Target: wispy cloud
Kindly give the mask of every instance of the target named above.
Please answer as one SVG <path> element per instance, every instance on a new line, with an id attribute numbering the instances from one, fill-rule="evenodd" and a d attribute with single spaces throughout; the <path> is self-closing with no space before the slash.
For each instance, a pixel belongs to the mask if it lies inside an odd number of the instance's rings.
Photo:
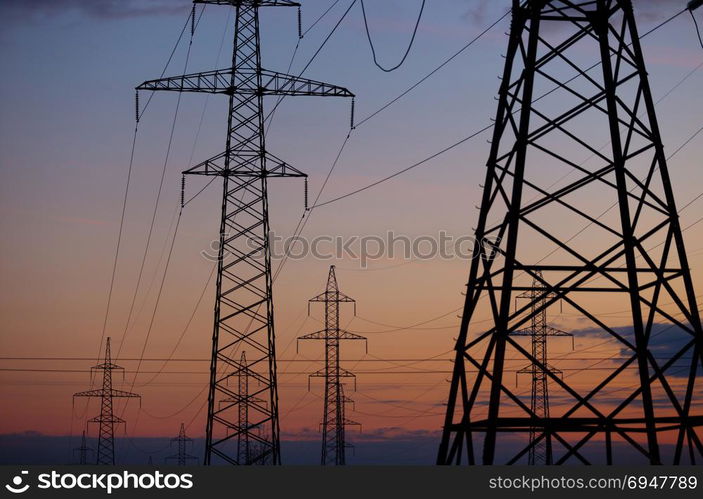
<path id="1" fill-rule="evenodd" d="M 77 13 L 91 18 L 107 20 L 146 16 L 183 13 L 190 4 L 190 0 L 30 0 L 1 0 L 0 9 L 4 18 L 12 22 L 25 22 L 40 19 L 49 19 L 69 13 Z"/>
<path id="2" fill-rule="evenodd" d="M 483 26 L 489 22 L 489 7 L 491 3 L 489 0 L 471 0 L 471 6 L 462 17 L 466 20 L 477 26 Z"/>

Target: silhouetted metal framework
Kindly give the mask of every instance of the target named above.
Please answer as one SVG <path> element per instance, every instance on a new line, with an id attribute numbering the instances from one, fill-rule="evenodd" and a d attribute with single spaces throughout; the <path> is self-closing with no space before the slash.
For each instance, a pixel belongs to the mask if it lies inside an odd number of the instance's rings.
<path id="1" fill-rule="evenodd" d="M 627 0 L 559 1 L 513 1 L 512 21 L 474 247 L 443 432 L 438 455 L 438 464 L 520 463 L 541 440 L 523 438 L 537 427 L 551 439 L 555 465 L 572 461 L 613 463 L 618 456 L 634 463 L 635 453 L 651 464 L 693 462 L 703 456 L 700 431 L 703 411 L 693 395 L 702 391 L 703 332 L 631 1 Z M 611 370 L 586 371 L 575 384 L 568 375 L 562 379 L 511 336 L 558 299 L 581 315 L 590 338 L 601 339 L 619 357 L 606 364 Z M 527 359 L 549 379 L 551 398 L 560 397 L 549 416 L 537 415 L 524 396 L 504 381 L 505 365 L 515 357 Z M 514 295 L 531 290 L 530 279 L 540 282 L 545 290 L 510 312 Z M 609 306 L 623 306 L 625 317 L 599 313 Z M 479 316 L 487 313 L 489 325 Z"/>
<path id="2" fill-rule="evenodd" d="M 79 452 L 79 464 L 83 465 L 87 464 L 87 456 L 89 452 L 94 452 L 94 449 L 87 446 L 86 436 L 86 432 L 87 431 L 83 430 L 81 440 L 81 446 L 73 449 L 74 453 Z"/>
<path id="3" fill-rule="evenodd" d="M 268 179 L 272 177 L 303 177 L 307 176 L 265 150 L 263 99 L 265 95 L 353 97 L 352 93 L 344 88 L 294 76 L 264 70 L 261 66 L 259 21 L 259 7 L 279 6 L 292 7 L 299 3 L 283 0 L 195 0 L 195 3 L 232 6 L 236 12 L 234 47 L 231 68 L 148 81 L 138 86 L 137 90 L 158 90 L 223 94 L 229 96 L 228 127 L 225 152 L 186 170 L 183 174 L 222 176 L 223 188 L 210 382 L 204 464 L 211 464 L 214 457 L 231 464 L 240 464 L 238 446 L 233 442 L 259 440 L 253 464 L 280 464 L 279 432 L 275 353 L 274 316 L 269 240 Z M 239 403 L 219 404 L 224 399 L 237 399 L 237 392 L 228 386 L 227 379 L 239 376 L 240 365 L 236 355 L 245 348 L 249 356 L 248 370 L 259 384 L 249 400 L 249 426 L 245 428 L 239 426 Z M 255 402 L 253 398 L 264 399 L 267 403 Z M 264 443 L 259 435 L 267 435 Z"/>
<path id="4" fill-rule="evenodd" d="M 236 404 L 238 408 L 238 428 L 247 428 L 248 432 L 240 432 L 237 443 L 238 463 L 242 465 L 263 464 L 270 464 L 265 461 L 258 463 L 254 461 L 259 454 L 258 448 L 265 444 L 268 440 L 261 427 L 254 428 L 251 424 L 249 418 L 249 408 L 251 403 L 266 405 L 267 401 L 257 397 L 251 396 L 249 388 L 249 383 L 250 379 L 256 379 L 256 375 L 248 370 L 248 364 L 246 358 L 246 352 L 243 351 L 240 358 L 237 377 L 238 387 L 237 398 L 222 399 L 219 404 Z"/>
<path id="5" fill-rule="evenodd" d="M 115 465 L 114 439 L 114 426 L 126 422 L 113 413 L 113 398 L 142 398 L 138 394 L 112 388 L 112 371 L 124 369 L 111 361 L 110 344 L 110 337 L 107 338 L 104 362 L 92 367 L 91 370 L 98 370 L 103 372 L 102 388 L 75 393 L 72 397 L 99 397 L 101 401 L 101 408 L 100 415 L 89 419 L 88 423 L 97 423 L 99 427 L 97 458 L 97 465 Z"/>
<path id="6" fill-rule="evenodd" d="M 325 389 L 324 408 L 322 426 L 322 442 L 321 465 L 345 465 L 345 449 L 350 446 L 345 443 L 345 426 L 360 424 L 345 418 L 345 405 L 353 401 L 344 395 L 343 378 L 356 378 L 353 373 L 340 367 L 340 340 L 360 340 L 367 341 L 365 337 L 340 329 L 340 303 L 353 303 L 356 312 L 356 301 L 339 291 L 335 273 L 335 265 L 329 269 L 328 279 L 325 291 L 309 300 L 309 308 L 311 303 L 325 303 L 325 329 L 302 336 L 297 340 L 325 340 L 325 367 L 309 376 L 312 378 L 317 377 L 325 378 Z"/>
<path id="7" fill-rule="evenodd" d="M 177 454 L 170 456 L 166 458 L 167 461 L 176 460 L 178 466 L 185 466 L 188 460 L 194 460 L 198 458 L 187 453 L 187 445 L 192 444 L 193 440 L 186 435 L 184 423 L 181 422 L 178 436 L 171 439 L 171 443 L 177 442 Z"/>
<path id="8" fill-rule="evenodd" d="M 530 328 L 514 331 L 511 336 L 525 336 L 531 338 L 531 350 L 533 358 L 537 359 L 537 363 L 533 362 L 517 371 L 517 375 L 524 374 L 529 374 L 531 378 L 531 409 L 532 413 L 543 419 L 549 418 L 549 395 L 547 370 L 556 375 L 562 376 L 563 372 L 548 363 L 547 337 L 552 336 L 573 338 L 572 334 L 554 328 L 548 325 L 546 300 L 549 295 L 541 281 L 542 275 L 541 271 L 535 271 L 536 278 L 531 289 L 518 295 L 517 298 L 528 299 L 532 306 Z M 528 454 L 528 464 L 532 465 L 553 464 L 552 453 L 551 437 L 542 427 L 535 425 L 530 428 L 529 440 L 530 446 Z M 546 371 L 538 366 L 546 366 Z"/>

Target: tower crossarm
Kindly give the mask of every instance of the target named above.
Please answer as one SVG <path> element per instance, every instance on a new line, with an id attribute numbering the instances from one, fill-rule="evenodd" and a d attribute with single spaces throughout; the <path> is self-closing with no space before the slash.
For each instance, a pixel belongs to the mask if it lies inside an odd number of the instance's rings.
<path id="1" fill-rule="evenodd" d="M 112 389 L 108 394 L 113 398 L 142 398 L 139 394 L 134 393 L 116 389 Z M 78 392 L 73 395 L 75 397 L 101 397 L 105 394 L 103 389 L 95 389 L 86 391 Z"/>
<path id="2" fill-rule="evenodd" d="M 195 4 L 228 5 L 226 6 L 248 5 L 252 6 L 255 5 L 261 7 L 299 7 L 301 3 L 285 0 L 193 0 L 194 5 Z"/>
<path id="3" fill-rule="evenodd" d="M 138 398 L 142 399 L 140 395 L 135 393 L 121 390 L 113 389 L 112 388 L 110 395 L 113 398 Z"/>
<path id="4" fill-rule="evenodd" d="M 318 331 L 301 336 L 296 339 L 300 340 L 322 340 L 327 338 L 327 331 L 323 330 L 319 331 Z"/>
<path id="5" fill-rule="evenodd" d="M 549 336 L 563 336 L 573 337 L 573 334 L 554 328 L 550 326 L 546 326 L 544 335 Z M 535 333 L 530 329 L 519 329 L 510 333 L 511 336 L 531 336 Z"/>
<path id="6" fill-rule="evenodd" d="M 354 94 L 346 88 L 296 76 L 266 70 L 262 70 L 262 86 L 260 90 L 264 95 L 308 96 L 345 97 L 354 97 Z"/>
<path id="7" fill-rule="evenodd" d="M 530 364 L 516 371 L 516 375 L 523 374 L 529 374 L 534 375 L 535 369 L 534 364 Z M 555 367 L 548 363 L 545 370 L 541 370 L 540 372 L 550 372 L 558 376 L 562 376 L 563 372 L 559 369 Z"/>
<path id="8" fill-rule="evenodd" d="M 73 397 L 101 397 L 103 393 L 102 389 L 93 389 L 95 390 L 91 390 L 79 392 L 73 394 Z"/>
<path id="9" fill-rule="evenodd" d="M 252 178 L 269 177 L 277 178 L 288 177 L 307 177 L 307 175 L 270 153 L 266 152 L 264 158 L 264 167 L 262 170 L 259 157 L 252 156 L 250 161 L 231 162 L 229 170 L 225 167 L 226 159 L 228 155 L 227 150 L 186 170 L 182 174 L 187 175 L 224 176 L 233 177 Z M 232 150 L 228 153 L 232 156 Z"/>
<path id="10" fill-rule="evenodd" d="M 297 339 L 302 340 L 337 340 L 335 339 L 344 340 L 362 340 L 366 341 L 368 339 L 358 334 L 343 330 L 329 332 L 325 330 L 321 330 L 301 336 Z"/>
<path id="11" fill-rule="evenodd" d="M 333 331 L 321 330 L 298 337 L 296 341 L 305 340 L 318 340 L 333 341 L 333 342 L 341 340 L 363 340 L 365 343 L 366 352 L 368 353 L 368 339 L 365 337 L 342 329 Z"/>
<path id="12" fill-rule="evenodd" d="M 145 81 L 135 88 L 137 90 L 189 92 L 195 92 L 217 94 L 301 96 L 346 97 L 355 97 L 347 88 L 310 79 L 262 69 L 260 75 L 260 85 L 256 70 L 244 69 L 237 70 L 237 79 L 233 78 L 234 72 L 232 68 L 206 71 Z M 234 86 L 235 80 L 239 85 Z"/>
<path id="13" fill-rule="evenodd" d="M 91 423 L 112 424 L 121 424 L 125 423 L 125 420 L 113 414 L 107 415 L 102 415 L 102 414 L 87 420 Z"/>
<path id="14" fill-rule="evenodd" d="M 573 337 L 573 334 L 554 328 L 550 326 L 546 326 L 546 335 L 551 336 L 566 336 Z"/>
<path id="15" fill-rule="evenodd" d="M 334 373 L 336 377 L 343 378 L 356 378 L 356 375 L 350 371 L 347 370 L 340 367 L 339 370 L 339 374 Z M 309 377 L 316 378 L 320 377 L 324 378 L 328 376 L 328 373 L 326 369 L 321 369 L 309 374 Z"/>
<path id="16" fill-rule="evenodd" d="M 347 303 L 355 303 L 355 300 L 341 292 L 337 292 L 331 297 L 329 292 L 324 292 L 310 299 L 309 302 L 324 302 L 330 300 Z"/>

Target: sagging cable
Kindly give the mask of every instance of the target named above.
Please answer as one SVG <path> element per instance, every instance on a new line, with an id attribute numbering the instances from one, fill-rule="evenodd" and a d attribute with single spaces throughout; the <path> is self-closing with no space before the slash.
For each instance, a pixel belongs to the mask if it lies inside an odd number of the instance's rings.
<path id="1" fill-rule="evenodd" d="M 703 40 L 698 23 L 693 11 L 703 5 L 703 0 L 692 0 L 688 2 L 687 8 L 692 18 L 695 27 L 696 33 L 702 49 L 703 47 Z"/>

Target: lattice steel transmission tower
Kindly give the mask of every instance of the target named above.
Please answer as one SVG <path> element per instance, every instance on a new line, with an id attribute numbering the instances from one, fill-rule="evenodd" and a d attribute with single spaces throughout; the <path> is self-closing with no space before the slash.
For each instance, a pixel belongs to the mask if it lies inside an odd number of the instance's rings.
<path id="1" fill-rule="evenodd" d="M 193 440 L 186 435 L 184 423 L 181 423 L 178 436 L 171 439 L 171 443 L 177 442 L 177 454 L 167 457 L 166 461 L 176 460 L 178 466 L 186 466 L 188 460 L 194 460 L 199 459 L 196 457 L 187 453 L 187 445 L 192 444 Z"/>
<path id="2" fill-rule="evenodd" d="M 110 337 L 107 338 L 104 362 L 93 367 L 90 369 L 103 372 L 102 388 L 75 393 L 72 397 L 99 397 L 101 401 L 101 408 L 100 415 L 89 419 L 88 423 L 98 423 L 99 431 L 97 455 L 97 465 L 115 465 L 114 438 L 114 425 L 125 423 L 125 421 L 113 413 L 113 399 L 118 398 L 142 398 L 138 394 L 112 388 L 112 371 L 117 370 L 123 370 L 123 368 L 111 362 Z"/>
<path id="3" fill-rule="evenodd" d="M 547 316 L 547 306 L 545 302 L 549 295 L 541 281 L 542 275 L 541 271 L 535 271 L 536 276 L 531 289 L 518 295 L 517 298 L 530 300 L 532 306 L 531 315 L 531 326 L 527 329 L 520 329 L 510 334 L 514 336 L 530 337 L 532 357 L 538 361 L 531 363 L 527 366 L 517 371 L 517 375 L 522 374 L 528 374 L 531 378 L 531 410 L 538 418 L 545 419 L 549 418 L 549 392 L 547 370 L 553 374 L 560 376 L 564 373 L 548 363 L 547 338 L 551 336 L 573 338 L 572 334 L 554 328 L 548 325 Z M 534 465 L 553 464 L 551 436 L 538 425 L 530 426 L 529 440 L 528 465 Z M 540 365 L 547 368 L 541 370 Z"/>
<path id="4" fill-rule="evenodd" d="M 343 378 L 355 378 L 354 374 L 340 366 L 340 340 L 367 340 L 365 337 L 340 329 L 340 303 L 354 303 L 354 313 L 356 309 L 356 301 L 339 291 L 335 273 L 335 265 L 330 267 L 326 288 L 324 292 L 309 300 L 308 307 L 313 303 L 325 303 L 325 329 L 302 336 L 297 340 L 325 340 L 325 367 L 309 376 L 312 378 L 317 377 L 325 378 L 325 387 L 324 408 L 322 426 L 322 442 L 321 465 L 345 465 L 345 450 L 348 446 L 345 440 L 345 427 L 360 424 L 345 418 L 345 404 L 352 402 L 344 393 Z"/>
<path id="5" fill-rule="evenodd" d="M 583 463 L 641 459 L 651 464 L 693 462 L 703 456 L 700 428 L 703 423 L 703 410 L 693 394 L 702 392 L 703 332 L 673 192 L 631 1 L 514 0 L 510 35 L 478 222 L 475 231 L 475 243 L 438 460 L 439 464 L 520 462 L 536 442 L 523 438 L 536 426 L 552 439 L 555 465 L 577 460 Z M 614 353 L 603 370 L 568 373 L 563 380 L 510 335 L 555 301 L 561 300 L 579 314 L 588 340 L 599 341 Z M 550 381 L 551 398 L 560 397 L 547 418 L 534 413 L 525 396 L 504 382 L 505 362 L 517 357 L 537 366 Z M 541 282 L 545 291 L 510 311 L 515 294 L 530 290 L 532 279 Z"/>
<path id="6" fill-rule="evenodd" d="M 246 348 L 249 355 L 249 368 L 261 385 L 259 392 L 268 404 L 249 405 L 250 426 L 262 429 L 268 440 L 258 447 L 254 462 L 280 464 L 280 454 L 275 352 L 274 315 L 269 241 L 268 178 L 307 176 L 269 153 L 265 146 L 263 100 L 264 96 L 305 96 L 354 97 L 347 89 L 312 80 L 262 69 L 261 63 L 259 20 L 259 7 L 299 7 L 298 3 L 285 0 L 194 0 L 196 4 L 228 5 L 236 10 L 234 45 L 231 68 L 146 81 L 136 89 L 224 94 L 229 96 L 228 125 L 225 151 L 185 171 L 186 175 L 221 176 L 223 184 L 212 354 L 204 463 L 211 464 L 213 457 L 230 464 L 238 464 L 238 450 L 235 444 L 248 429 L 238 427 L 239 410 L 236 404 L 218 404 L 222 399 L 235 398 L 238 394 L 227 385 L 228 378 L 239 376 L 238 352 Z"/>
<path id="7" fill-rule="evenodd" d="M 255 461 L 260 458 L 261 454 L 259 449 L 266 445 L 268 439 L 261 426 L 255 426 L 250 423 L 249 413 L 251 405 L 266 407 L 267 401 L 257 396 L 258 391 L 250 392 L 250 379 L 257 379 L 256 373 L 249 370 L 245 352 L 243 351 L 240 358 L 237 374 L 238 391 L 236 397 L 221 400 L 220 405 L 224 404 L 235 405 L 238 409 L 238 427 L 246 430 L 239 433 L 237 441 L 237 461 L 239 465 L 270 464 L 266 461 Z"/>
<path id="8" fill-rule="evenodd" d="M 83 465 L 87 464 L 87 456 L 89 452 L 94 452 L 94 449 L 87 446 L 86 433 L 83 429 L 81 440 L 81 446 L 73 449 L 74 455 L 77 451 L 79 454 L 79 464 Z"/>

